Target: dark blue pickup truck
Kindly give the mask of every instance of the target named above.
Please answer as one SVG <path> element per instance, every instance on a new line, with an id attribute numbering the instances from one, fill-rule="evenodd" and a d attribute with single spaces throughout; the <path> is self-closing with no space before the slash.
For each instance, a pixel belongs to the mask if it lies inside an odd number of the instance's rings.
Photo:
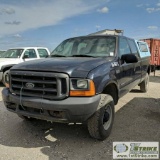
<path id="1" fill-rule="evenodd" d="M 149 65 L 149 53 L 147 44 L 144 42 L 136 41 L 127 37 L 118 35 L 90 35 L 81 37 L 71 38 L 64 41 L 52 52 L 50 57 L 44 59 L 26 62 L 14 66 L 10 70 L 7 87 L 3 89 L 2 94 L 4 103 L 7 109 L 8 110 L 17 114 L 24 119 L 32 119 L 36 118 L 54 122 L 75 123 L 80 123 L 87 122 L 89 132 L 92 137 L 101 140 L 103 140 L 108 137 L 111 131 L 114 119 L 114 107 L 118 102 L 119 98 L 126 94 L 137 85 L 139 85 L 142 92 L 147 92 L 149 83 L 150 66 Z"/>

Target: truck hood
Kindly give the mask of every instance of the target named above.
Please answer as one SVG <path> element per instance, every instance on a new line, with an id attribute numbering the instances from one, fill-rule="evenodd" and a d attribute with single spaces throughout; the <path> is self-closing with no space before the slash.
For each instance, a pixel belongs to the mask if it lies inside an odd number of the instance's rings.
<path id="1" fill-rule="evenodd" d="M 0 58 L 0 68 L 1 70 L 2 66 L 8 65 L 17 64 L 21 62 L 22 61 L 18 58 Z"/>
<path id="2" fill-rule="evenodd" d="M 0 63 L 3 62 L 9 61 L 7 62 L 12 61 L 14 62 L 15 61 L 20 61 L 20 59 L 16 58 L 0 58 Z"/>
<path id="3" fill-rule="evenodd" d="M 112 60 L 113 59 L 112 57 L 104 58 L 92 58 L 76 57 L 69 57 L 67 58 L 49 58 L 37 60 L 30 61 L 18 64 L 13 67 L 12 66 L 12 70 L 18 70 L 37 71 L 50 71 L 57 72 L 66 73 L 71 77 L 87 77 L 88 73 L 88 72 L 102 64 L 103 64 Z"/>

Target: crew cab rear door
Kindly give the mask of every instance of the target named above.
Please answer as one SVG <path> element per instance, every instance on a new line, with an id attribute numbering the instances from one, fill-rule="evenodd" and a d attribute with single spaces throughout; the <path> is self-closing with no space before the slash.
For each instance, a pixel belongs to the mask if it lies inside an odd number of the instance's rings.
<path id="1" fill-rule="evenodd" d="M 40 58 L 45 58 L 49 56 L 50 55 L 48 50 L 44 48 L 38 48 L 37 51 Z"/>
<path id="2" fill-rule="evenodd" d="M 135 40 L 131 39 L 127 38 L 129 39 L 127 39 L 131 49 L 131 53 L 135 55 L 138 59 L 138 62 L 137 63 L 133 63 L 133 68 L 134 66 L 133 71 L 133 76 L 132 74 L 133 78 L 133 80 L 132 84 L 133 82 L 133 87 L 134 87 L 138 84 L 140 83 L 142 74 L 141 69 L 141 60 L 139 52 L 137 46 L 135 42 Z"/>
<path id="3" fill-rule="evenodd" d="M 37 55 L 35 49 L 29 49 L 25 50 L 23 57 L 24 60 L 25 58 L 25 61 L 28 61 L 37 59 Z"/>

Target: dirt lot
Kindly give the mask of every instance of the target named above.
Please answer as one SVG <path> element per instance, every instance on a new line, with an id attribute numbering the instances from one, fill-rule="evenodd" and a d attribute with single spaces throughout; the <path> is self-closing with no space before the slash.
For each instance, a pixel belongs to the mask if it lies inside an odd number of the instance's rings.
<path id="1" fill-rule="evenodd" d="M 85 126 L 79 125 L 69 125 L 53 123 L 53 124 L 43 121 L 36 120 L 33 123 L 24 121 L 14 114 L 9 112 L 5 109 L 0 95 L 0 159 L 3 160 L 48 160 L 58 160 L 62 159 L 77 160 L 89 160 L 93 159 L 98 160 L 112 160 L 112 142 L 117 141 L 160 141 L 160 72 L 156 72 L 156 78 L 151 75 L 150 80 L 150 88 L 148 93 L 142 93 L 138 90 L 139 88 L 137 87 L 121 99 L 116 107 L 116 115 L 114 124 L 112 132 L 109 138 L 103 142 L 92 139 L 89 135 L 87 130 Z M 1 85 L 0 89 L 1 91 L 3 87 Z"/>

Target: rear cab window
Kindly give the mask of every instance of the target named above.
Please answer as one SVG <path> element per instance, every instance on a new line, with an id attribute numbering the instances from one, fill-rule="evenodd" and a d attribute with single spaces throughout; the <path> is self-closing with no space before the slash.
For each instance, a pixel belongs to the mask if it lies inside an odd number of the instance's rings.
<path id="1" fill-rule="evenodd" d="M 40 58 L 45 58 L 49 56 L 48 51 L 45 49 L 37 49 L 38 53 Z"/>

